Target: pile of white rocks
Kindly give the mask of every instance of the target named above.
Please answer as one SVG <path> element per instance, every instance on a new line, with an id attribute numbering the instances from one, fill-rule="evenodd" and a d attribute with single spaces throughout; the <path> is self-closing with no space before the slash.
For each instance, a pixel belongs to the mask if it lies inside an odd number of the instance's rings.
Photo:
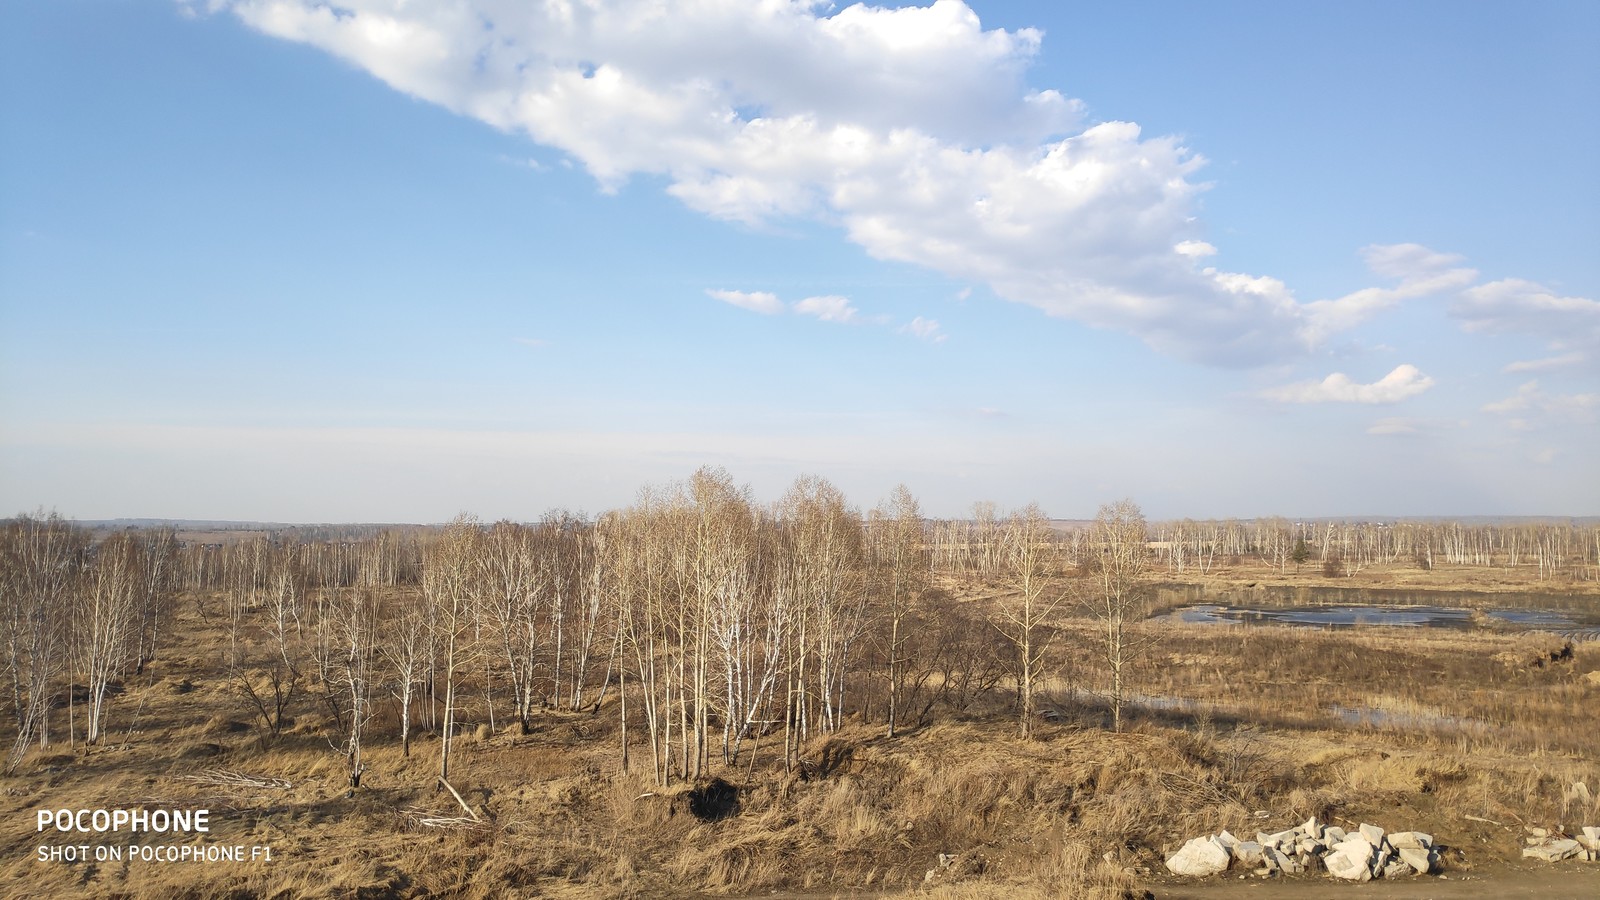
<path id="1" fill-rule="evenodd" d="M 1588 861 L 1600 861 L 1600 827 L 1588 826 L 1582 828 L 1581 833 L 1570 838 L 1564 838 L 1559 833 L 1553 834 L 1548 829 L 1529 827 L 1528 847 L 1523 850 L 1523 857 L 1553 862 L 1576 858 Z"/>
<path id="2" fill-rule="evenodd" d="M 1225 830 L 1217 835 L 1193 838 L 1165 862 L 1168 869 L 1177 875 L 1204 876 L 1222 873 L 1235 864 L 1250 869 L 1258 876 L 1293 875 L 1325 869 L 1333 877 L 1355 881 L 1428 873 L 1437 866 L 1438 855 L 1431 835 L 1414 831 L 1387 833 L 1379 826 L 1364 824 L 1352 833 L 1336 826 L 1325 826 L 1313 817 L 1299 826 L 1272 834 L 1258 832 L 1254 840 L 1241 840 Z"/>

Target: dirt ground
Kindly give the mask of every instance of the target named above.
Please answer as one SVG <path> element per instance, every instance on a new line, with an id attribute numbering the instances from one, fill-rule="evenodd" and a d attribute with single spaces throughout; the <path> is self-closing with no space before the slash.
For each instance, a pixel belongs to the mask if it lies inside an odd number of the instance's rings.
<path id="1" fill-rule="evenodd" d="M 1507 634 L 1160 628 L 1135 674 L 1141 692 L 1195 700 L 1204 706 L 1139 710 L 1123 735 L 1109 732 L 1103 707 L 1072 698 L 1101 674 L 1086 622 L 1064 624 L 1057 638 L 1065 687 L 1031 738 L 1021 740 L 1005 691 L 887 739 L 880 724 L 854 722 L 801 748 L 813 767 L 804 777 L 786 772 L 777 734 L 759 745 L 760 763 L 722 772 L 740 785 L 741 810 L 717 822 L 697 819 L 681 782 L 664 791 L 640 773 L 621 775 L 617 707 L 594 712 L 542 711 L 529 735 L 504 722 L 465 729 L 452 756 L 451 781 L 490 827 L 466 831 L 424 825 L 421 816 L 461 816 L 457 801 L 436 787 L 438 738 L 422 733 L 404 757 L 391 718 L 374 722 L 360 791 L 347 791 L 343 757 L 313 693 L 296 703 L 294 724 L 269 740 L 221 668 L 222 624 L 186 603 L 174 628 L 183 636 L 116 696 L 109 740 L 89 751 L 54 743 L 0 781 L 0 900 L 24 897 L 370 897 L 754 898 L 895 897 L 958 900 L 1124 897 L 1129 886 L 1163 900 L 1251 898 L 1600 898 L 1600 863 L 1535 864 L 1517 859 L 1526 826 L 1597 824 L 1600 802 L 1565 799 L 1574 783 L 1600 784 L 1594 713 L 1600 694 L 1600 644 L 1583 644 L 1557 662 L 1543 639 Z M 1190 837 L 1215 831 L 1289 827 L 1309 817 L 1427 831 L 1464 853 L 1462 865 L 1438 876 L 1354 885 L 1321 878 L 1183 880 L 1159 874 L 1129 879 L 1133 867 L 1162 874 L 1161 857 Z M 274 863 L 115 866 L 44 864 L 33 859 L 40 836 L 35 810 L 132 807 L 211 808 L 214 831 L 203 842 L 274 847 Z M 939 853 L 987 856 L 984 875 L 928 892 L 917 886 Z M 1334 704 L 1387 710 L 1397 722 L 1351 724 L 1327 713 Z M 634 736 L 635 767 L 648 766 L 649 753 Z M 1437 712 L 1482 725 L 1468 730 Z"/>
<path id="2" fill-rule="evenodd" d="M 1540 898 L 1544 900 L 1591 900 L 1600 896 L 1600 864 L 1569 861 L 1563 863 L 1510 867 L 1489 867 L 1465 874 L 1424 877 L 1361 884 L 1339 883 L 1327 878 L 1286 879 L 1218 878 L 1184 884 L 1147 884 L 1157 900 L 1235 900 L 1239 898 L 1307 900 L 1367 898 L 1371 900 L 1485 900 L 1505 898 Z"/>

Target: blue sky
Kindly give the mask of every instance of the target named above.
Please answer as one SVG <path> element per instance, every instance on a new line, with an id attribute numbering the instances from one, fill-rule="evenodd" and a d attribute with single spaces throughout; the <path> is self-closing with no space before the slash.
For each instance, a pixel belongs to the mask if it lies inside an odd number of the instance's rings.
<path id="1" fill-rule="evenodd" d="M 800 473 L 822 474 L 866 508 L 904 481 L 932 515 L 961 515 L 978 499 L 1081 518 L 1105 501 L 1132 496 L 1150 516 L 1600 514 L 1600 58 L 1600 5 L 1585 3 L 1056 4 L 953 2 L 894 10 L 784 3 L 263 2 L 76 2 L 0 5 L 0 512 L 49 507 L 75 517 L 151 516 L 306 521 L 441 521 L 459 512 L 525 519 L 557 506 L 596 511 L 628 504 L 639 488 L 718 464 L 772 500 Z"/>

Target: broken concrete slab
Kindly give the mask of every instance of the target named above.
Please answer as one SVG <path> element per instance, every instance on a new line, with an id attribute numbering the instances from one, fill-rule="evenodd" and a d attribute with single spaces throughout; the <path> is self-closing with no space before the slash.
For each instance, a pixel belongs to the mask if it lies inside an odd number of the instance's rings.
<path id="1" fill-rule="evenodd" d="M 1418 874 L 1427 874 L 1432 868 L 1435 860 L 1433 854 L 1427 849 L 1411 847 L 1404 847 L 1399 850 L 1400 859 Z"/>
<path id="2" fill-rule="evenodd" d="M 1433 844 L 1433 835 L 1415 831 L 1405 831 L 1388 834 L 1390 845 L 1397 850 L 1406 849 L 1421 849 L 1425 850 L 1431 848 Z"/>
<path id="3" fill-rule="evenodd" d="M 1535 847 L 1524 848 L 1522 855 L 1525 858 L 1530 858 L 1553 862 L 1571 858 L 1578 855 L 1582 848 L 1576 840 L 1553 840 Z"/>
<path id="4" fill-rule="evenodd" d="M 1392 879 L 1415 874 L 1414 867 L 1402 860 L 1398 859 L 1389 862 L 1381 869 L 1379 874 L 1386 879 Z"/>
<path id="5" fill-rule="evenodd" d="M 1166 861 L 1166 867 L 1175 874 L 1188 876 L 1203 877 L 1226 871 L 1231 861 L 1231 855 L 1214 837 L 1204 837 L 1191 839 L 1176 853 Z"/>
<path id="6" fill-rule="evenodd" d="M 1353 856 L 1343 850 L 1338 850 L 1324 858 L 1323 862 L 1330 874 L 1337 878 L 1359 882 L 1365 882 L 1371 880 L 1372 874 L 1364 854 L 1360 856 Z"/>
<path id="7" fill-rule="evenodd" d="M 1264 859 L 1262 845 L 1254 841 L 1244 841 L 1238 843 L 1232 850 L 1234 859 L 1245 865 L 1259 865 Z"/>

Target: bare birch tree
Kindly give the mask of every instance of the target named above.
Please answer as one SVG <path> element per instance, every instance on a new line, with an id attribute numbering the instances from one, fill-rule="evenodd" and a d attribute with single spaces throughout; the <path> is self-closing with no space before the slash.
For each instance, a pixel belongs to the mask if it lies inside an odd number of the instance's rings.
<path id="1" fill-rule="evenodd" d="M 96 550 L 82 590 L 76 592 L 71 621 L 66 623 L 74 635 L 79 667 L 87 682 L 88 696 L 86 744 L 96 744 L 102 736 L 105 706 L 111 683 L 121 675 L 137 652 L 135 629 L 139 604 L 144 595 L 142 580 L 144 549 L 139 537 L 127 532 L 120 532 L 102 542 Z"/>
<path id="2" fill-rule="evenodd" d="M 471 643 L 473 620 L 474 589 L 473 576 L 481 544 L 481 533 L 476 519 L 464 513 L 449 524 L 440 539 L 424 553 L 423 596 L 430 609 L 433 642 L 443 670 L 444 691 L 440 747 L 439 778 L 447 783 L 449 775 L 449 757 L 455 727 L 458 679 L 470 665 L 475 648 Z"/>
<path id="3" fill-rule="evenodd" d="M 882 607 L 889 631 L 885 648 L 888 736 L 895 737 L 906 678 L 906 649 L 908 620 L 927 583 L 928 557 L 925 525 L 917 500 L 904 484 L 897 486 L 887 499 L 869 515 L 871 543 L 874 561 L 882 583 Z"/>
<path id="4" fill-rule="evenodd" d="M 1121 731 L 1128 668 L 1132 653 L 1128 631 L 1129 622 L 1136 621 L 1144 601 L 1143 578 L 1147 563 L 1147 527 L 1140 508 L 1129 499 L 1100 506 L 1092 531 L 1092 574 L 1096 587 L 1093 608 L 1102 628 L 1104 657 L 1111 679 L 1111 703 L 1114 731 Z"/>
<path id="5" fill-rule="evenodd" d="M 70 598 L 82 578 L 88 550 L 86 534 L 52 513 L 33 516 L 20 516 L 5 525 L 0 552 L 0 597 L 5 659 L 17 734 L 5 763 L 5 772 L 12 773 L 34 740 L 47 747 L 49 739 L 48 715 L 53 681 L 66 663 L 63 620 Z"/>
<path id="6" fill-rule="evenodd" d="M 365 768 L 363 760 L 363 738 L 367 724 L 373 715 L 372 697 L 380 680 L 377 664 L 378 650 L 377 646 L 379 610 L 376 587 L 364 586 L 333 591 L 329 606 L 334 635 L 339 651 L 333 667 L 338 685 L 348 705 L 346 710 L 344 752 L 348 763 L 347 780 L 352 791 L 358 788 Z"/>
<path id="7" fill-rule="evenodd" d="M 416 691 L 422 676 L 429 647 L 427 637 L 429 621 L 421 597 L 408 591 L 397 596 L 389 616 L 380 629 L 380 647 L 392 673 L 391 690 L 399 706 L 401 729 L 402 755 L 409 758 L 411 740 L 412 708 L 416 698 Z"/>
<path id="8" fill-rule="evenodd" d="M 1045 668 L 1046 655 L 1055 635 L 1051 626 L 1066 594 L 1054 585 L 1058 569 L 1054 535 L 1048 521 L 1036 503 L 1013 513 L 1000 527 L 1001 557 L 1017 581 L 1017 595 L 998 602 L 993 622 L 1016 650 L 1015 672 L 1018 698 L 1020 732 L 1025 737 L 1032 735 L 1037 689 Z"/>

